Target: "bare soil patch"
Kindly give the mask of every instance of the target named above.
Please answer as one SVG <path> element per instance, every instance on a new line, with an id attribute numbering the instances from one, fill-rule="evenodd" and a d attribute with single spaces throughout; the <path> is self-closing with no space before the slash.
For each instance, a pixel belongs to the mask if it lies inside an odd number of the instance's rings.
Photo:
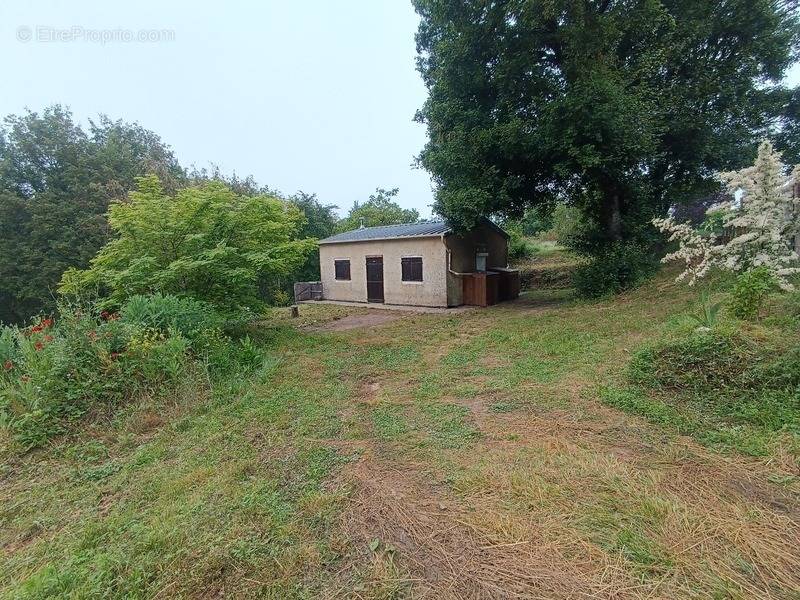
<path id="1" fill-rule="evenodd" d="M 308 328 L 309 331 L 342 331 L 354 329 L 380 326 L 400 319 L 403 315 L 386 311 L 378 312 L 377 311 L 364 314 L 349 315 L 322 325 Z"/>

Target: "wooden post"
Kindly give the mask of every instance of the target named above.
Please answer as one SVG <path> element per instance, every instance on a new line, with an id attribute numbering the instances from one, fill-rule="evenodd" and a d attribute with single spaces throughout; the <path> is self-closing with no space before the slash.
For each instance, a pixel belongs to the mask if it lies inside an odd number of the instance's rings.
<path id="1" fill-rule="evenodd" d="M 293 305 L 290 307 L 291 311 L 291 318 L 295 318 L 299 317 L 299 308 L 297 305 Z"/>

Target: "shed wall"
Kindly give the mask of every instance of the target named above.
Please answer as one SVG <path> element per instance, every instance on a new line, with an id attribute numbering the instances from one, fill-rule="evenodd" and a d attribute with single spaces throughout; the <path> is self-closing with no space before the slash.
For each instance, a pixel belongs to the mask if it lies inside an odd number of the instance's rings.
<path id="1" fill-rule="evenodd" d="M 385 303 L 390 304 L 444 307 L 448 306 L 446 248 L 440 237 L 431 237 L 324 244 L 320 245 L 320 267 L 324 298 L 330 300 L 367 302 L 366 275 L 366 257 L 383 256 Z M 423 282 L 402 282 L 401 277 L 401 257 L 421 256 L 423 260 Z M 336 281 L 334 274 L 334 262 L 338 259 L 350 259 L 351 280 L 347 281 Z"/>

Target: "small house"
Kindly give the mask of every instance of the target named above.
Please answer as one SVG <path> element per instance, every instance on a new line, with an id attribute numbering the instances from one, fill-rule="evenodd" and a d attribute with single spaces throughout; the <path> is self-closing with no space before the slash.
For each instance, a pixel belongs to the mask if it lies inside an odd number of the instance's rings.
<path id="1" fill-rule="evenodd" d="M 446 222 L 429 222 L 360 228 L 331 236 L 320 241 L 321 297 L 326 300 L 381 303 L 400 305 L 435 307 L 451 307 L 467 304 L 484 306 L 516 297 L 519 291 L 518 272 L 508 268 L 508 234 L 486 218 L 470 231 L 456 233 Z"/>

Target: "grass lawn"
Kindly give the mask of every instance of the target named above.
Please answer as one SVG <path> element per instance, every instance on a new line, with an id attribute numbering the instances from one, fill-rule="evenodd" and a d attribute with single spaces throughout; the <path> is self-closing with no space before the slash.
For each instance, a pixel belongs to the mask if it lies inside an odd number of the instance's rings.
<path id="1" fill-rule="evenodd" d="M 664 275 L 635 292 L 605 301 L 579 302 L 566 290 L 531 292 L 515 303 L 455 314 L 408 314 L 378 327 L 316 332 L 320 323 L 365 309 L 304 305 L 299 323 L 282 316 L 264 322 L 252 333 L 269 355 L 257 371 L 225 381 L 209 381 L 199 372 L 175 395 L 144 400 L 104 418 L 98 416 L 81 433 L 20 457 L 0 442 L 0 598 L 467 598 L 490 597 L 529 598 L 800 598 L 800 476 L 797 433 L 739 427 L 728 443 L 723 424 L 681 427 L 694 413 L 627 389 L 623 374 L 633 350 L 678 322 L 694 305 L 697 296 Z M 757 439 L 759 452 L 746 452 L 750 438 Z"/>

